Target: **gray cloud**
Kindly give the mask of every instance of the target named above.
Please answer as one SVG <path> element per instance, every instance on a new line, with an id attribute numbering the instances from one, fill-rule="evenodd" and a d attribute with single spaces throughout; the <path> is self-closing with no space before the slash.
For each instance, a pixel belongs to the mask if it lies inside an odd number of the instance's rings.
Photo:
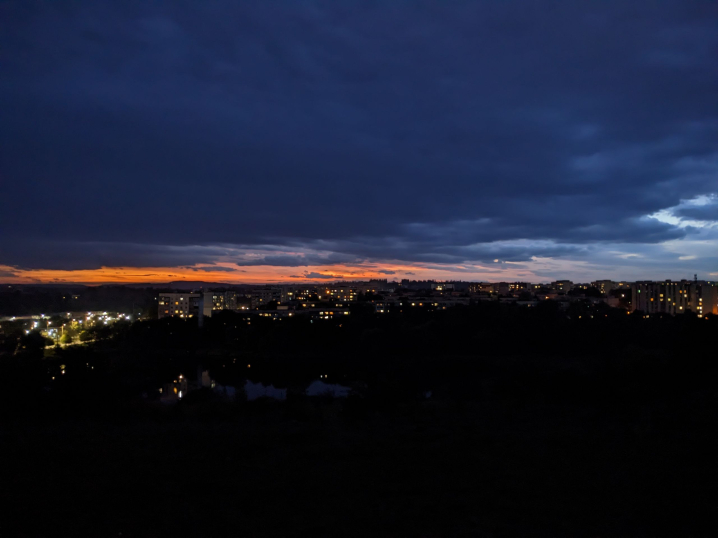
<path id="1" fill-rule="evenodd" d="M 38 239 L 17 240 L 10 236 L 0 237 L 0 262 L 23 269 L 36 268 L 71 270 L 121 266 L 154 267 L 177 267 L 193 265 L 199 263 L 213 264 L 218 258 L 229 255 L 234 251 L 228 248 L 214 245 L 192 246 L 97 242 L 86 242 L 68 241 L 64 238 L 56 240 Z"/>
<path id="2" fill-rule="evenodd" d="M 301 276 L 303 277 L 298 277 L 296 278 L 318 279 L 325 279 L 329 280 L 332 279 L 336 280 L 338 277 L 335 275 L 328 274 L 330 275 L 314 272 L 306 272 Z"/>
<path id="3" fill-rule="evenodd" d="M 241 272 L 243 273 L 247 271 L 241 269 L 223 266 L 203 266 L 199 267 L 192 267 L 191 269 L 195 271 L 210 272 L 225 272 L 232 273 Z"/>
<path id="4" fill-rule="evenodd" d="M 687 219 L 701 221 L 718 221 L 718 200 L 714 203 L 700 206 L 684 207 L 680 208 L 675 211 L 676 216 L 682 217 Z"/>
<path id="5" fill-rule="evenodd" d="M 260 265 L 295 267 L 324 265 L 328 265 L 357 262 L 358 258 L 355 255 L 333 252 L 326 254 L 303 253 L 299 254 L 265 255 L 256 256 L 250 259 L 246 259 L 234 262 L 240 266 L 262 266 Z"/>
<path id="6" fill-rule="evenodd" d="M 6 109 L 0 129 L 3 170 L 0 185 L 0 264 L 32 268 L 93 268 L 103 266 L 184 266 L 230 258 L 241 266 L 264 265 L 295 267 L 388 260 L 450 264 L 498 259 L 521 262 L 538 255 L 598 261 L 607 243 L 633 243 L 635 248 L 688 237 L 695 232 L 644 217 L 684 200 L 718 191 L 715 141 L 718 137 L 718 77 L 714 55 L 718 42 L 718 17 L 709 5 L 676 0 L 665 3 L 608 1 L 590 5 L 564 1 L 541 7 L 532 2 L 380 3 L 307 1 L 276 6 L 262 2 L 118 2 L 81 0 L 70 5 L 19 0 L 6 2 L 0 43 L 5 59 L 0 94 Z M 710 209 L 681 208 L 681 217 L 696 218 Z M 271 246 L 264 255 L 242 256 L 238 249 L 258 249 Z"/>

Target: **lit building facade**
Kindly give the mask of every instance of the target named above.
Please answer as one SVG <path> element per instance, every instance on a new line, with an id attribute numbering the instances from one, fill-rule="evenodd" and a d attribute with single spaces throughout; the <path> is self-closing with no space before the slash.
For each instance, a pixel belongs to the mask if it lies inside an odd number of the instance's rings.
<path id="1" fill-rule="evenodd" d="M 358 290 L 355 286 L 332 285 L 324 287 L 317 288 L 317 293 L 319 301 L 333 301 L 352 302 L 357 300 Z"/>
<path id="2" fill-rule="evenodd" d="M 213 312 L 223 310 L 238 310 L 238 302 L 239 300 L 236 292 L 230 291 L 224 292 L 205 292 L 202 297 L 202 311 L 204 316 L 211 317 Z"/>
<path id="3" fill-rule="evenodd" d="M 644 281 L 635 282 L 631 287 L 632 291 L 632 301 L 631 310 L 644 312 L 648 314 L 659 313 L 679 314 L 691 311 L 699 315 L 718 314 L 718 288 L 710 283 L 705 282 L 682 280 L 678 282 L 667 280 L 662 282 Z"/>
<path id="4" fill-rule="evenodd" d="M 618 283 L 614 281 L 610 280 L 599 280 L 591 283 L 591 286 L 599 290 L 603 295 L 607 295 L 611 291 L 618 288 Z"/>
<path id="5" fill-rule="evenodd" d="M 564 294 L 569 292 L 573 289 L 574 285 L 572 281 L 566 280 L 559 280 L 551 283 L 550 288 L 560 293 L 564 293 Z"/>
<path id="6" fill-rule="evenodd" d="M 273 301 L 281 302 L 283 289 L 279 288 L 263 288 L 259 289 L 254 289 L 248 294 L 251 300 L 251 305 L 253 309 L 267 304 Z"/>
<path id="7" fill-rule="evenodd" d="M 201 297 L 200 293 L 161 293 L 158 298 L 158 317 L 163 318 L 175 316 L 184 318 L 197 316 L 199 314 Z"/>

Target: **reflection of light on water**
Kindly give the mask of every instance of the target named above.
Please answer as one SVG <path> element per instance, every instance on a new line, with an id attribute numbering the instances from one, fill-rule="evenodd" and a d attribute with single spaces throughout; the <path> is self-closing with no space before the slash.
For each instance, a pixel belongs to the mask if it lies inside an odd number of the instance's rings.
<path id="1" fill-rule="evenodd" d="M 246 401 L 253 401 L 262 398 L 270 398 L 282 401 L 287 400 L 287 389 L 253 382 L 247 378 L 243 386 L 237 387 L 230 385 L 222 385 L 212 379 L 209 370 L 202 370 L 198 382 L 198 386 L 212 389 L 215 393 L 233 401 L 237 395 L 237 390 L 243 392 L 242 399 L 246 397 Z M 304 391 L 307 396 L 324 396 L 328 395 L 335 398 L 343 398 L 349 395 L 352 388 L 337 384 L 330 384 L 324 381 L 316 380 Z M 183 393 L 174 386 L 174 393 L 181 398 Z M 328 374 L 320 374 L 321 379 L 328 379 Z M 180 374 L 180 382 L 184 379 Z"/>
<path id="2" fill-rule="evenodd" d="M 330 394 L 332 397 L 339 398 L 347 397 L 351 389 L 347 387 L 337 384 L 331 384 L 316 380 L 306 388 L 306 396 L 317 396 Z"/>
<path id="3" fill-rule="evenodd" d="M 276 388 L 272 385 L 267 386 L 261 383 L 254 383 L 248 380 L 247 380 L 244 387 L 245 392 L 247 396 L 247 400 L 250 401 L 263 397 L 273 398 L 279 400 L 286 400 L 286 389 L 280 389 Z"/>
<path id="4" fill-rule="evenodd" d="M 265 385 L 262 383 L 255 383 L 247 379 L 244 386 L 247 401 L 252 401 L 263 397 L 276 399 L 282 401 L 287 399 L 287 388 L 277 388 L 272 385 Z M 304 393 L 308 396 L 316 396 L 331 395 L 332 397 L 339 398 L 347 397 L 352 389 L 338 384 L 329 384 L 317 380 L 308 387 Z M 224 393 L 226 397 L 233 398 L 235 395 L 235 387 L 229 386 L 225 386 L 213 383 L 214 390 Z"/>

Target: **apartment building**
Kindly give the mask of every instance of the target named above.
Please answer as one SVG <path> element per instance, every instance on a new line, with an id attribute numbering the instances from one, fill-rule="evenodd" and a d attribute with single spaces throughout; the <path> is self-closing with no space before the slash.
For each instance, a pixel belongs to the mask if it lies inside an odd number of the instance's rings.
<path id="1" fill-rule="evenodd" d="M 682 280 L 678 282 L 668 280 L 660 282 L 644 281 L 638 281 L 631 286 L 632 292 L 632 300 L 631 311 L 643 311 L 648 314 L 659 313 L 679 314 L 691 311 L 699 315 L 718 314 L 718 287 L 709 282 Z"/>
<path id="2" fill-rule="evenodd" d="M 198 316 L 200 308 L 201 294 L 197 293 L 161 293 L 158 298 L 158 317 L 161 318 L 176 316 L 185 318 Z"/>

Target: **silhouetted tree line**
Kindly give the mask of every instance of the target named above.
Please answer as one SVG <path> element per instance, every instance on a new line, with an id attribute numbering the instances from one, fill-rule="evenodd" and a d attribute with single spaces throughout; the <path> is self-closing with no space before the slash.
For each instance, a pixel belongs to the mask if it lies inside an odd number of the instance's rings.
<path id="1" fill-rule="evenodd" d="M 55 288 L 50 286 L 24 287 L 22 289 L 0 290 L 0 316 L 18 316 L 85 311 L 114 311 L 130 313 L 139 312 L 156 315 L 158 290 L 151 288 L 135 288 L 108 285 L 91 287 L 79 286 L 64 286 Z"/>

